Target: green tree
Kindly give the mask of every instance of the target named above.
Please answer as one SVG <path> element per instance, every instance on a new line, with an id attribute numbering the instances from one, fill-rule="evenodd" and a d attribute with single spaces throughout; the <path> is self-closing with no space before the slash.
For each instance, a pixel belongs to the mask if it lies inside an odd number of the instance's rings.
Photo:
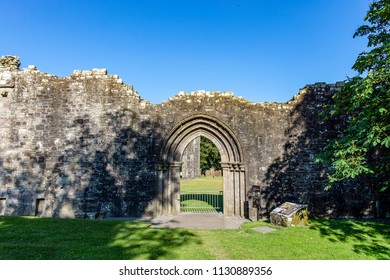
<path id="1" fill-rule="evenodd" d="M 221 159 L 220 154 L 217 147 L 216 147 L 214 143 L 207 138 L 203 137 L 201 137 L 200 148 L 200 165 L 202 172 L 204 175 L 206 171 L 211 169 L 212 167 L 216 170 L 221 170 L 221 163 L 220 165 Z"/>
<path id="2" fill-rule="evenodd" d="M 330 188 L 335 183 L 349 179 L 353 179 L 356 183 L 364 181 L 365 184 L 379 192 L 389 190 L 390 182 L 390 78 L 390 0 L 379 0 L 370 4 L 369 9 L 365 17 L 366 24 L 359 27 L 353 37 L 367 36 L 368 42 L 368 50 L 359 54 L 352 68 L 358 72 L 357 76 L 348 79 L 342 89 L 334 95 L 334 104 L 329 107 L 327 111 L 328 120 L 343 119 L 345 128 L 339 132 L 338 137 L 329 144 L 322 155 L 318 158 L 318 162 L 330 164 L 329 180 L 326 189 Z"/>

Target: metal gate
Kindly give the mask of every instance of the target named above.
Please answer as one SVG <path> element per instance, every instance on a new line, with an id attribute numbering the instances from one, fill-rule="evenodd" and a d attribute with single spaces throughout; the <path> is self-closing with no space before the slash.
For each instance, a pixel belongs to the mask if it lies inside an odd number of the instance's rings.
<path id="1" fill-rule="evenodd" d="M 180 196 L 180 211 L 183 212 L 201 213 L 212 212 L 223 212 L 223 191 L 201 191 L 203 192 L 195 191 L 181 191 Z"/>

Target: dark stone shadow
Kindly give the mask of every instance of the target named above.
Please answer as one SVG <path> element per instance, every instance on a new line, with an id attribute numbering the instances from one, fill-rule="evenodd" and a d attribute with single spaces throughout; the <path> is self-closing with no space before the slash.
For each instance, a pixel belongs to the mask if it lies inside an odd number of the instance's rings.
<path id="1" fill-rule="evenodd" d="M 40 215 L 43 213 L 37 211 L 38 198 L 43 198 L 45 190 L 42 186 L 46 165 L 46 159 L 47 155 L 36 146 L 34 151 L 22 153 L 16 146 L 14 150 L 9 150 L 7 156 L 0 159 L 0 169 L 1 187 L 9 186 L 12 185 L 12 188 L 3 188 L 0 192 L 0 198 L 3 198 L 5 202 L 3 206 L 6 208 L 2 210 L 4 215 L 29 215 L 33 214 Z M 20 140 L 15 138 L 14 141 L 18 141 Z"/>
<path id="2" fill-rule="evenodd" d="M 48 185 L 46 189 L 50 190 L 56 204 L 53 216 L 65 216 L 68 209 L 74 212 L 76 217 L 91 218 L 122 217 L 139 217 L 153 214 L 152 203 L 156 196 L 156 168 L 158 157 L 152 156 L 157 154 L 162 141 L 161 135 L 157 130 L 159 125 L 148 120 L 140 120 L 140 116 L 135 112 L 127 109 L 113 113 L 107 113 L 102 119 L 106 122 L 104 131 L 95 131 L 92 126 L 89 115 L 84 115 L 74 120 L 72 129 L 78 133 L 77 137 L 65 144 L 64 152 L 60 155 L 52 173 L 54 177 L 58 175 L 57 184 Z"/>

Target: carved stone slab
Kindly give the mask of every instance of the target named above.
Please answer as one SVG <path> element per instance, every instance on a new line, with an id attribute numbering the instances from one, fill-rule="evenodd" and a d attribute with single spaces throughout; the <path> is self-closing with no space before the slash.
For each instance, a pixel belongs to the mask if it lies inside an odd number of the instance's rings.
<path id="1" fill-rule="evenodd" d="M 271 223 L 276 225 L 288 227 L 288 226 L 307 225 L 308 217 L 307 205 L 298 204 L 289 202 L 286 202 L 281 205 L 273 210 L 270 214 Z"/>

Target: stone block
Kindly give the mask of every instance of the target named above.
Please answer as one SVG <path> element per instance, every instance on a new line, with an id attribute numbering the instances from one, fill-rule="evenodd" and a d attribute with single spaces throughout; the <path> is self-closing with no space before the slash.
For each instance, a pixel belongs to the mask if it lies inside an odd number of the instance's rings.
<path id="1" fill-rule="evenodd" d="M 303 225 L 307 225 L 308 220 L 308 216 L 307 205 L 298 204 L 289 202 L 286 202 L 281 205 L 273 210 L 270 214 L 271 223 L 277 225 L 287 227 L 292 226 Z"/>
<path id="2" fill-rule="evenodd" d="M 248 214 L 249 220 L 253 221 L 257 221 L 259 218 L 259 212 L 257 208 L 250 207 L 248 210 L 249 210 L 249 213 Z"/>
<path id="3" fill-rule="evenodd" d="M 107 75 L 107 69 L 103 68 L 93 68 L 92 71 L 95 75 Z"/>
<path id="4" fill-rule="evenodd" d="M 14 76 L 11 71 L 3 71 L 5 72 L 0 72 L 0 88 L 13 88 L 15 85 Z M 0 69 L 1 71 L 1 67 Z"/>
<path id="5" fill-rule="evenodd" d="M 7 55 L 8 56 L 4 56 L 0 57 L 0 70 L 8 70 L 12 71 L 19 70 L 20 62 L 20 61 L 19 57 L 15 56 L 11 56 Z"/>

